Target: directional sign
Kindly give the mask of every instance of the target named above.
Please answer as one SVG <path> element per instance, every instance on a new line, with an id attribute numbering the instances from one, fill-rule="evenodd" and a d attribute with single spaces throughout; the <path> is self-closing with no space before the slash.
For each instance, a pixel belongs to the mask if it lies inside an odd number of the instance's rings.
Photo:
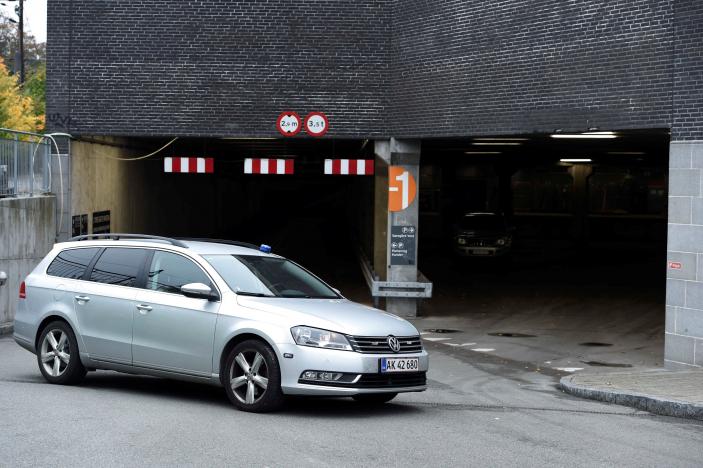
<path id="1" fill-rule="evenodd" d="M 329 125 L 328 120 L 324 113 L 318 112 L 312 112 L 308 114 L 305 120 L 305 129 L 308 134 L 316 137 L 320 137 L 327 133 Z"/>
<path id="2" fill-rule="evenodd" d="M 294 136 L 298 134 L 302 129 L 300 116 L 296 113 L 292 111 L 285 111 L 278 116 L 277 123 L 277 128 L 280 133 L 284 136 Z"/>
<path id="3" fill-rule="evenodd" d="M 389 166 L 389 193 L 388 195 L 389 211 L 394 212 L 402 211 L 406 209 L 412 204 L 416 197 L 417 191 L 417 185 L 415 179 L 405 167 L 401 166 Z"/>
<path id="4" fill-rule="evenodd" d="M 390 249 L 391 265 L 414 265 L 416 253 L 416 228 L 413 226 L 391 226 L 391 242 Z"/>

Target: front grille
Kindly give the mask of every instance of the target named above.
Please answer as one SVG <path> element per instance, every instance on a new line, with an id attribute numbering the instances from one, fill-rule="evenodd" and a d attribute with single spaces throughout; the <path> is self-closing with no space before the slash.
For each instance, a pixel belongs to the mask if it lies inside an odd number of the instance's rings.
<path id="1" fill-rule="evenodd" d="M 359 388 L 382 388 L 405 387 L 423 386 L 426 385 L 426 372 L 420 372 L 418 373 L 390 374 L 362 374 L 360 380 L 353 386 Z"/>
<path id="2" fill-rule="evenodd" d="M 388 344 L 387 340 L 388 336 L 380 337 L 356 336 L 346 336 L 355 352 L 373 354 L 395 354 Z M 419 336 L 411 336 L 409 337 L 397 337 L 400 344 L 400 349 L 399 354 L 417 353 L 422 351 L 422 344 Z"/>

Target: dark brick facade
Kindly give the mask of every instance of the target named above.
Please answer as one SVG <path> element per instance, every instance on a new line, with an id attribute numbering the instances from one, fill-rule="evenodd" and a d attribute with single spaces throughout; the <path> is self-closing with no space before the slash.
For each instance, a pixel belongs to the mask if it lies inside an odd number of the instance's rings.
<path id="1" fill-rule="evenodd" d="M 673 105 L 674 110 L 672 136 L 674 140 L 703 140 L 703 2 L 699 0 L 677 0 L 675 8 L 675 25 L 676 31 L 675 52 L 674 100 Z"/>
<path id="2" fill-rule="evenodd" d="M 157 135 L 276 136 L 275 121 L 281 111 L 294 110 L 303 115 L 314 110 L 325 112 L 331 120 L 329 136 L 377 136 L 385 133 L 386 82 L 390 36 L 387 7 L 391 2 L 380 0 L 331 1 L 327 0 L 284 1 L 220 0 L 187 1 L 171 0 L 116 1 L 112 0 L 48 0 L 48 124 L 51 129 L 86 135 Z"/>
<path id="3" fill-rule="evenodd" d="M 83 135 L 276 136 L 274 121 L 281 110 L 293 109 L 303 114 L 316 109 L 327 113 L 332 123 L 327 137 L 422 137 L 582 130 L 592 127 L 607 129 L 673 128 L 674 138 L 688 139 L 701 137 L 701 2 L 694 0 L 384 0 L 302 0 L 298 1 L 206 0 L 195 2 L 172 0 L 115 1 L 107 0 L 49 0 L 48 124 L 51 130 Z"/>
<path id="4" fill-rule="evenodd" d="M 669 127 L 671 119 L 672 35 L 672 1 L 636 0 L 514 0 L 510 1 L 418 0 L 399 0 L 394 13 L 394 97 L 391 115 L 392 134 L 400 136 L 520 133 L 537 131 L 550 132 L 557 128 L 582 130 L 592 127 L 611 129 Z"/>

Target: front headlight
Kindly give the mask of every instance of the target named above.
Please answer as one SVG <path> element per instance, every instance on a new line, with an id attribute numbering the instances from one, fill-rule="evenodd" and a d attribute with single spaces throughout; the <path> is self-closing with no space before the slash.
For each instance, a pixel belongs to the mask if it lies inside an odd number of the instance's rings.
<path id="1" fill-rule="evenodd" d="M 298 345 L 340 350 L 352 351 L 353 349 L 347 340 L 344 335 L 326 330 L 303 326 L 297 326 L 290 329 L 294 340 Z"/>

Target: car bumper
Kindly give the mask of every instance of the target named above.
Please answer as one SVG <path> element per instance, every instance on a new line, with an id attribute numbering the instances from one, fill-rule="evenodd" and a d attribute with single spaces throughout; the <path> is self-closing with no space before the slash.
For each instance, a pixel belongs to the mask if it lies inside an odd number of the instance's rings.
<path id="1" fill-rule="evenodd" d="M 291 395 L 346 396 L 367 393 L 386 393 L 417 392 L 426 390 L 425 374 L 429 366 L 429 357 L 426 351 L 409 354 L 367 354 L 349 351 L 330 350 L 287 344 L 277 344 L 281 371 L 281 384 L 283 393 Z M 403 357 L 408 358 L 418 357 L 419 361 L 418 372 L 385 374 L 380 373 L 380 361 L 382 357 L 393 358 Z M 300 378 L 304 371 L 311 371 L 341 373 L 348 382 L 336 382 L 314 383 L 302 382 Z M 294 355 L 285 359 L 284 355 Z"/>
<path id="2" fill-rule="evenodd" d="M 483 257 L 500 256 L 504 255 L 508 253 L 510 249 L 509 247 L 484 247 L 464 246 L 455 246 L 455 253 L 461 256 Z"/>

